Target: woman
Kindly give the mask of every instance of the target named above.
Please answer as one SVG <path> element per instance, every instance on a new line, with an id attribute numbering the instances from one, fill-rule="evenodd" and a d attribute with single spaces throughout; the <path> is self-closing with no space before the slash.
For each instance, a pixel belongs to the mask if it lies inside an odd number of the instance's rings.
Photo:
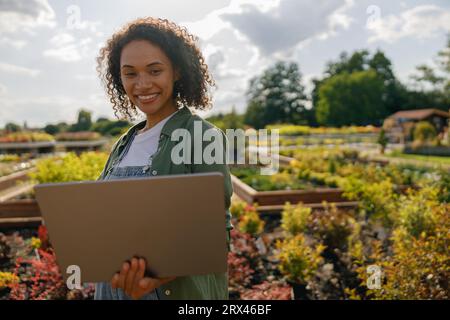
<path id="1" fill-rule="evenodd" d="M 196 44 L 196 38 L 174 23 L 161 19 L 145 18 L 133 21 L 114 34 L 100 51 L 97 68 L 116 115 L 120 114 L 131 119 L 137 114 L 136 107 L 146 115 L 146 119 L 131 127 L 114 145 L 109 158 L 99 179 L 104 180 L 135 177 L 220 171 L 225 177 L 225 199 L 226 227 L 229 241 L 229 231 L 232 227 L 228 210 L 232 191 L 230 176 L 225 160 L 219 163 L 208 164 L 202 163 L 196 165 L 193 161 L 177 164 L 171 160 L 171 151 L 178 141 L 172 141 L 171 135 L 174 130 L 184 127 L 194 138 L 194 122 L 200 122 L 203 132 L 208 129 L 219 130 L 193 113 L 188 109 L 207 109 L 211 104 L 207 89 L 214 84 L 202 55 Z M 96 283 L 95 299 L 228 299 L 227 273 L 190 276 L 173 278 L 153 278 L 146 276 L 145 270 L 149 267 L 143 259 L 135 257 L 118 267 L 119 272 L 111 279 L 111 283 Z M 168 194 L 166 200 L 170 201 L 176 198 L 176 194 Z M 220 131 L 224 142 L 225 135 Z M 226 142 L 222 146 L 225 152 Z"/>

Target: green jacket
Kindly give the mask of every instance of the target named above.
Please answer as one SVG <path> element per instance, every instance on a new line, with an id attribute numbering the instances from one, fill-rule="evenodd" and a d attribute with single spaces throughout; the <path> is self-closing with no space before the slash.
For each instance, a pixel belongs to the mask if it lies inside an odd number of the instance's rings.
<path id="1" fill-rule="evenodd" d="M 222 131 L 200 117 L 191 113 L 188 108 L 183 107 L 166 122 L 162 129 L 157 150 L 153 157 L 152 162 L 151 174 L 155 176 L 175 174 L 182 174 L 208 172 L 220 172 L 224 175 L 224 179 L 226 224 L 228 248 L 230 248 L 230 231 L 233 227 L 231 223 L 231 215 L 229 211 L 230 204 L 233 191 L 228 167 L 225 163 L 226 151 L 226 137 Z M 223 151 L 224 159 L 223 164 L 204 164 L 206 163 L 195 164 L 192 159 L 191 164 L 174 164 L 171 160 L 171 150 L 179 141 L 171 141 L 172 132 L 176 129 L 181 128 L 187 129 L 190 133 L 192 138 L 194 137 L 194 121 L 201 121 L 203 133 L 207 130 L 213 128 L 221 133 L 224 142 L 223 147 Z M 163 293 L 159 298 L 166 299 L 228 299 L 228 273 L 216 274 L 199 275 L 180 277 L 162 286 L 159 291 Z M 145 120 L 133 126 L 123 135 L 118 140 L 113 146 L 110 155 L 104 168 L 98 180 L 102 180 L 118 161 L 119 156 L 123 151 L 133 133 L 137 130 L 141 129 L 147 124 Z M 203 149 L 209 142 L 202 142 Z M 194 152 L 192 151 L 190 156 L 194 157 Z M 207 190 L 205 190 L 205 196 L 207 196 Z"/>

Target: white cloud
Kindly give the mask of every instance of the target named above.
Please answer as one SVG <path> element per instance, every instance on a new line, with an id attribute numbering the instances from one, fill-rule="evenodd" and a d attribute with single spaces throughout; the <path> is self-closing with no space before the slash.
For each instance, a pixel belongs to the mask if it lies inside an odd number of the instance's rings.
<path id="1" fill-rule="evenodd" d="M 40 72 L 40 70 L 28 68 L 11 64 L 0 62 L 0 71 L 12 74 L 23 75 L 34 77 L 38 75 Z"/>
<path id="2" fill-rule="evenodd" d="M 6 95 L 7 91 L 7 87 L 0 83 L 0 96 L 2 96 Z"/>
<path id="3" fill-rule="evenodd" d="M 80 40 L 77 40 L 72 34 L 65 32 L 60 32 L 53 37 L 49 41 L 53 48 L 48 49 L 43 52 L 43 55 L 47 57 L 51 57 L 64 62 L 73 62 L 78 61 L 87 56 L 88 56 L 91 51 L 90 45 L 92 42 L 92 38 L 88 37 Z"/>
<path id="4" fill-rule="evenodd" d="M 257 6 L 261 10 L 265 12 L 276 6 L 282 0 L 231 0 L 228 6 L 211 12 L 202 19 L 194 22 L 182 22 L 180 25 L 186 26 L 189 31 L 204 40 L 208 40 L 224 29 L 231 28 L 230 23 L 222 18 L 222 14 L 238 14 L 243 12 L 243 8 L 249 5 Z"/>
<path id="5" fill-rule="evenodd" d="M 279 52 L 287 53 L 301 42 L 314 37 L 333 32 L 339 27 L 348 28 L 352 21 L 344 12 L 353 5 L 353 1 L 345 0 L 330 0 L 326 1 L 310 0 L 301 1 L 293 0 L 284 0 L 279 2 L 278 6 L 269 11 L 265 12 L 255 5 L 248 5 L 242 6 L 242 12 L 238 13 L 227 13 L 220 15 L 224 20 L 229 21 L 236 30 L 237 30 L 256 46 L 258 47 L 262 54 L 269 55 Z"/>
<path id="6" fill-rule="evenodd" d="M 26 41 L 22 40 L 18 40 L 7 37 L 0 37 L 0 46 L 11 46 L 15 48 L 16 49 L 22 49 L 27 43 Z"/>
<path id="7" fill-rule="evenodd" d="M 48 27 L 53 27 L 56 25 L 55 14 L 52 8 L 49 4 L 47 0 L 0 0 L 0 33 L 13 33 L 23 31 L 30 34 L 35 34 L 35 28 L 43 26 Z"/>
<path id="8" fill-rule="evenodd" d="M 367 28 L 373 35 L 368 40 L 369 42 L 382 41 L 392 43 L 402 38 L 412 36 L 420 39 L 426 38 L 430 38 L 437 35 L 442 31 L 446 31 L 450 30 L 450 11 L 447 11 L 435 5 L 420 5 L 396 15 L 391 15 L 373 20 L 372 22 L 368 24 Z"/>

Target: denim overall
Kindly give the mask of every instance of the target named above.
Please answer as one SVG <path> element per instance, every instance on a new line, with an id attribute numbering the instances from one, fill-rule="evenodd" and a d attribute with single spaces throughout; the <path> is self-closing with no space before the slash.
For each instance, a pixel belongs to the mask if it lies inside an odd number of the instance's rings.
<path id="1" fill-rule="evenodd" d="M 151 176 L 149 172 L 150 172 L 151 165 L 150 165 L 152 157 L 149 160 L 149 165 L 141 166 L 118 167 L 118 166 L 127 153 L 135 137 L 136 133 L 134 133 L 121 155 L 119 156 L 117 161 L 113 164 L 112 168 L 105 176 L 104 180 L 110 180 L 130 178 L 143 177 Z M 95 291 L 94 300 L 131 300 L 132 298 L 127 295 L 122 289 L 113 289 L 109 282 L 95 283 Z M 141 300 L 159 300 L 159 297 L 162 296 L 162 292 L 158 292 L 158 289 L 156 289 L 141 298 Z M 122 266 L 117 266 L 118 270 Z"/>

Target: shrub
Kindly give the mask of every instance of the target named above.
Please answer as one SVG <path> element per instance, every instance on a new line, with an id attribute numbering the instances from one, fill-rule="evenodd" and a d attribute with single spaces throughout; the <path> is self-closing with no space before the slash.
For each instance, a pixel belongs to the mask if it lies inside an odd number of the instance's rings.
<path id="1" fill-rule="evenodd" d="M 9 287 L 19 282 L 19 277 L 13 273 L 9 272 L 0 272 L 0 289 L 5 287 Z"/>
<path id="2" fill-rule="evenodd" d="M 93 141 L 101 139 L 103 137 L 97 132 L 85 131 L 81 131 L 79 132 L 66 132 L 60 133 L 55 136 L 56 141 Z"/>
<path id="3" fill-rule="evenodd" d="M 9 297 L 14 300 L 19 300 L 28 299 L 32 300 L 65 299 L 67 292 L 67 288 L 59 271 L 54 254 L 52 253 L 39 250 L 40 259 L 26 259 L 18 258 L 16 261 L 15 275 L 20 276 L 20 283 L 13 286 Z"/>
<path id="4" fill-rule="evenodd" d="M 280 261 L 279 266 L 279 271 L 286 276 L 288 280 L 299 283 L 307 283 L 316 272 L 319 266 L 323 261 L 321 254 L 325 247 L 320 244 L 313 249 L 306 244 L 304 236 L 301 234 L 282 240 L 277 240 L 276 247 L 280 250 L 277 256 Z"/>
<path id="5" fill-rule="evenodd" d="M 439 223 L 433 213 L 434 209 L 440 205 L 437 200 L 439 190 L 428 186 L 427 186 L 419 190 L 408 189 L 408 194 L 400 197 L 398 203 L 398 208 L 396 211 L 397 224 L 403 228 L 412 236 L 417 238 L 420 234 L 425 233 L 430 234 L 434 229 L 436 223 Z"/>
<path id="6" fill-rule="evenodd" d="M 295 235 L 304 232 L 308 223 L 311 213 L 311 208 L 305 207 L 300 203 L 294 206 L 287 202 L 284 207 L 282 212 L 281 225 L 282 228 L 291 235 Z"/>
<path id="7" fill-rule="evenodd" d="M 73 153 L 69 153 L 60 157 L 55 157 L 43 159 L 37 163 L 35 172 L 30 173 L 30 178 L 34 180 L 38 183 L 43 183 L 66 182 L 75 181 L 96 180 L 100 174 L 107 160 L 107 154 L 98 152 L 86 152 L 78 156 Z"/>
<path id="8" fill-rule="evenodd" d="M 255 208 L 248 210 L 244 211 L 239 220 L 238 227 L 241 232 L 248 233 L 255 236 L 259 234 L 263 231 L 265 222 L 259 217 L 259 215 Z"/>
<path id="9" fill-rule="evenodd" d="M 335 204 L 328 205 L 327 203 L 324 203 L 324 211 L 317 211 L 312 215 L 310 224 L 311 232 L 315 239 L 320 239 L 328 249 L 338 248 L 339 249 L 346 250 L 348 246 L 350 236 L 357 233 L 359 227 L 355 219 L 348 213 L 342 210 L 338 210 Z"/>
<path id="10" fill-rule="evenodd" d="M 414 127 L 413 136 L 415 141 L 419 141 L 424 142 L 431 141 L 435 139 L 437 135 L 435 127 L 429 122 L 427 121 L 419 121 Z"/>
<path id="11" fill-rule="evenodd" d="M 240 218 L 246 209 L 247 205 L 248 206 L 246 202 L 239 200 L 234 200 L 236 201 L 232 201 L 230 208 L 230 212 L 232 215 L 234 217 L 238 219 Z"/>
<path id="12" fill-rule="evenodd" d="M 54 137 L 53 136 L 46 133 L 40 132 L 17 132 L 15 133 L 11 133 L 4 136 L 0 137 L 0 143 L 16 143 L 33 142 L 37 142 L 54 141 Z"/>
<path id="13" fill-rule="evenodd" d="M 262 283 L 254 286 L 250 289 L 244 291 L 241 295 L 241 300 L 292 300 L 292 290 L 290 286 L 286 284 L 278 282 L 271 282 L 265 281 Z"/>
<path id="14" fill-rule="evenodd" d="M 342 185 L 344 191 L 343 196 L 351 200 L 358 200 L 360 211 L 363 215 L 372 219 L 373 220 L 379 220 L 387 227 L 391 227 L 393 224 L 393 220 L 392 213 L 395 212 L 396 201 L 398 197 L 394 191 L 394 187 L 390 180 L 386 180 L 376 183 L 369 184 L 361 180 L 353 178 L 348 178 Z"/>
<path id="15" fill-rule="evenodd" d="M 373 257 L 373 263 L 380 266 L 384 274 L 384 281 L 380 290 L 367 290 L 367 298 L 384 299 L 450 299 L 450 289 L 449 285 L 450 273 L 450 258 L 448 252 L 448 246 L 450 242 L 450 204 L 445 204 L 433 208 L 433 214 L 438 222 L 430 234 L 423 232 L 417 237 L 412 236 L 403 226 L 396 228 L 391 239 L 392 243 L 392 253 L 378 251 Z M 368 279 L 365 271 L 362 266 L 358 271 L 363 284 Z"/>

